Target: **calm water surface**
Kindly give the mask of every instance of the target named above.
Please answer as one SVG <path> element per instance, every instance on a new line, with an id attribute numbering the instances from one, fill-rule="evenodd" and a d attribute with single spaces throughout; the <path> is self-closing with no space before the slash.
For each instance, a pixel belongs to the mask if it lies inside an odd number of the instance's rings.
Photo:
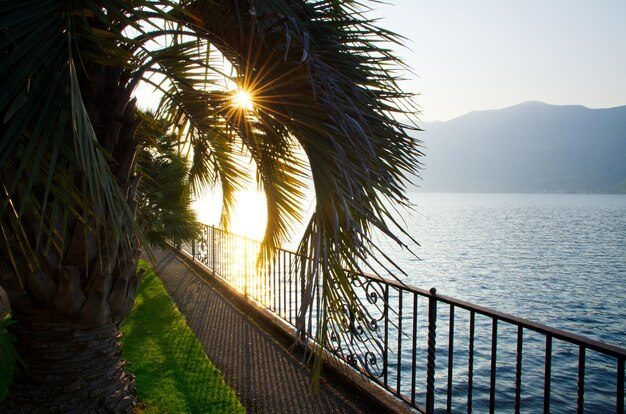
<path id="1" fill-rule="evenodd" d="M 409 233 L 421 244 L 415 250 L 419 258 L 397 249 L 389 249 L 409 275 L 405 282 L 424 288 L 436 287 L 438 293 L 454 297 L 581 334 L 623 347 L 626 343 L 626 195 L 496 194 L 445 194 L 413 193 L 409 196 L 416 206 L 416 212 L 404 216 Z"/>
<path id="2" fill-rule="evenodd" d="M 436 292 L 626 348 L 626 195 L 441 194 L 411 193 L 410 198 L 416 207 L 414 213 L 403 213 L 404 227 L 422 245 L 414 249 L 417 257 L 392 245 L 380 245 L 409 274 L 401 281 L 424 289 L 437 288 Z M 401 306 L 397 293 L 392 290 L 388 299 L 393 315 L 401 307 L 403 334 L 399 339 L 397 331 L 389 330 L 389 361 L 394 361 L 388 367 L 389 384 L 400 384 L 402 393 L 409 396 L 412 388 L 412 359 L 415 354 L 415 401 L 425 403 L 427 308 L 428 300 L 420 300 L 417 318 L 413 319 L 413 300 L 407 296 Z M 565 414 L 576 411 L 579 348 L 555 339 L 552 346 L 552 374 L 551 413 Z M 521 413 L 543 412 L 546 337 L 525 329 L 523 336 Z M 587 413 L 616 412 L 616 361 L 589 350 L 586 355 L 584 408 Z M 514 412 L 517 328 L 501 322 L 497 329 L 497 351 L 495 411 L 499 413 Z M 488 412 L 491 363 L 492 320 L 477 314 L 474 346 L 472 407 L 476 413 Z M 469 343 L 469 313 L 458 308 L 454 318 L 453 378 L 452 412 L 467 412 Z M 435 391 L 435 412 L 445 412 L 447 384 L 449 309 L 442 304 L 438 307 Z M 415 352 L 412 347 L 409 329 L 415 324 L 417 328 Z"/>
<path id="3" fill-rule="evenodd" d="M 406 229 L 422 245 L 414 250 L 418 258 L 391 245 L 385 249 L 409 274 L 400 280 L 424 289 L 437 288 L 437 292 L 626 348 L 626 195 L 442 194 L 414 193 L 409 196 L 416 206 L 415 213 L 403 215 Z M 578 362 L 578 348 L 556 340 L 554 345 L 551 408 L 554 413 L 575 412 Z M 585 380 L 586 390 L 585 413 L 615 412 L 615 362 L 588 351 Z M 539 412 L 543 410 L 543 369 L 545 361 L 545 338 L 528 331 L 524 336 L 524 368 L 522 378 L 522 412 Z M 513 412 L 516 329 L 503 324 L 498 330 L 498 352 L 496 412 Z M 477 317 L 474 375 L 474 412 L 485 412 L 488 408 L 491 324 L 489 318 Z M 453 412 L 465 412 L 467 408 L 467 334 L 462 327 L 467 325 L 467 315 L 458 314 L 456 318 L 453 393 Z M 445 412 L 447 345 L 437 347 L 436 412 Z M 441 308 L 438 323 L 437 344 L 447 344 L 447 311 Z M 409 388 L 410 365 L 401 369 L 403 387 Z M 426 345 L 423 340 L 417 352 L 419 361 L 426 359 Z M 421 384 L 417 390 L 418 401 L 425 401 L 425 389 Z M 418 377 L 425 377 L 425 368 L 418 364 Z M 402 350 L 404 361 L 410 360 L 410 350 Z M 427 322 L 419 321 L 425 331 Z"/>

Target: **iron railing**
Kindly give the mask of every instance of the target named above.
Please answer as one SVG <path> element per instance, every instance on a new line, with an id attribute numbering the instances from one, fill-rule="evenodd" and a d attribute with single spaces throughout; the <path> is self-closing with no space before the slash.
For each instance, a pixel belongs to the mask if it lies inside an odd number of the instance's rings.
<path id="1" fill-rule="evenodd" d="M 338 328 L 343 332 L 330 332 L 326 350 L 420 412 L 475 412 L 614 413 L 624 414 L 625 369 L 626 349 L 611 345 L 439 294 L 433 289 L 428 291 L 371 275 L 357 275 L 352 278 L 354 290 L 361 298 L 366 307 L 365 318 L 358 317 L 345 306 L 345 326 Z M 263 269 L 256 267 L 259 242 L 225 232 L 215 227 L 205 226 L 200 240 L 189 247 L 191 255 L 244 294 L 280 317 L 295 328 L 305 283 L 296 268 L 297 254 L 281 249 L 273 262 Z M 319 300 L 313 306 L 305 329 L 309 339 L 314 340 L 321 306 Z"/>

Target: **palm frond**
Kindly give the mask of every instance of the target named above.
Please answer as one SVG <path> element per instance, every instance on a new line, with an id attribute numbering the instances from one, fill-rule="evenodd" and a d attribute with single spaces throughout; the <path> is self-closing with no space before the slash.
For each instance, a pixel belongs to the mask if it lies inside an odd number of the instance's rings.
<path id="1" fill-rule="evenodd" d="M 357 1 L 313 0 L 198 1 L 105 0 L 91 1 L 44 0 L 0 3 L 0 118 L 3 124 L 0 139 L 0 218 L 3 245 L 15 244 L 25 255 L 50 248 L 62 254 L 94 234 L 104 250 L 135 250 L 137 233 L 133 213 L 137 140 L 134 134 L 132 91 L 140 82 L 150 83 L 162 95 L 156 116 L 180 156 L 186 157 L 191 175 L 189 185 L 196 191 L 218 182 L 222 189 L 225 225 L 237 193 L 250 178 L 245 153 L 256 166 L 256 180 L 267 196 L 268 221 L 261 258 L 270 260 L 276 247 L 286 240 L 294 223 L 301 219 L 303 192 L 310 175 L 316 197 L 315 208 L 299 246 L 300 271 L 306 277 L 309 296 L 301 308 L 301 330 L 320 283 L 323 306 L 318 327 L 337 330 L 343 305 L 361 309 L 350 282 L 352 275 L 367 270 L 375 272 L 378 266 L 397 267 L 373 240 L 372 234 L 380 232 L 404 248 L 409 248 L 400 235 L 410 236 L 394 218 L 394 206 L 408 206 L 405 190 L 407 179 L 419 171 L 420 143 L 414 136 L 417 111 L 412 96 L 399 88 L 402 63 L 381 41 L 402 44 L 402 38 L 379 27 L 368 15 L 368 3 Z M 247 89 L 255 96 L 252 109 L 233 107 L 229 92 L 237 87 Z M 116 142 L 122 118 L 129 127 L 128 142 Z M 86 262 L 98 257 L 99 247 L 84 243 Z"/>

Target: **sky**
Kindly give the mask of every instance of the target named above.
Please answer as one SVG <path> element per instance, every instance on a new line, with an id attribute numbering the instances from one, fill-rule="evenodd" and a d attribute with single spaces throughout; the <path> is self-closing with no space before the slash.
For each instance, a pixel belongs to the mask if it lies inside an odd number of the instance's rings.
<path id="1" fill-rule="evenodd" d="M 416 99 L 422 111 L 420 119 L 424 121 L 445 121 L 475 110 L 497 109 L 528 101 L 540 101 L 557 105 L 582 105 L 592 108 L 600 108 L 626 105 L 626 0 L 505 0 L 452 1 L 446 0 L 386 0 L 391 4 L 375 6 L 372 16 L 381 17 L 380 25 L 408 38 L 406 47 L 397 51 L 415 72 L 411 79 L 403 84 L 403 88 L 421 94 Z"/>

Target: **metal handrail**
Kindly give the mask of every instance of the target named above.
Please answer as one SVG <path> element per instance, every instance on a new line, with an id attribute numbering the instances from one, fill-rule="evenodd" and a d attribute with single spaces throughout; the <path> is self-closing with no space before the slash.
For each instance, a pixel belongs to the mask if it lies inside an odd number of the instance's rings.
<path id="1" fill-rule="evenodd" d="M 626 349 L 437 293 L 370 274 L 360 274 L 353 277 L 353 288 L 367 308 L 367 320 L 360 319 L 346 306 L 345 326 L 334 326 L 326 350 L 420 412 L 431 413 L 442 410 L 450 412 L 479 410 L 489 412 L 519 412 L 530 405 L 535 409 L 541 405 L 544 412 L 614 412 L 624 414 L 624 372 Z M 275 260 L 265 268 L 259 270 L 254 263 L 261 244 L 248 238 L 231 234 L 212 226 L 206 226 L 199 241 L 191 246 L 192 255 L 247 296 L 276 314 L 295 328 L 305 283 L 294 270 L 297 254 L 280 248 Z M 319 300 L 310 313 L 304 335 L 315 341 L 315 328 L 320 308 Z M 574 394 L 568 399 L 554 399 L 552 376 L 560 379 L 558 386 Z M 563 381 L 564 373 L 576 379 L 574 386 Z M 524 374 L 532 376 L 531 384 L 524 382 Z M 466 366 L 459 363 L 460 357 L 466 358 Z M 424 370 L 425 381 L 417 376 Z M 444 365 L 437 357 L 443 353 Z M 533 373 L 539 369 L 543 370 L 543 374 Z M 613 392 L 609 385 L 614 380 Z"/>

